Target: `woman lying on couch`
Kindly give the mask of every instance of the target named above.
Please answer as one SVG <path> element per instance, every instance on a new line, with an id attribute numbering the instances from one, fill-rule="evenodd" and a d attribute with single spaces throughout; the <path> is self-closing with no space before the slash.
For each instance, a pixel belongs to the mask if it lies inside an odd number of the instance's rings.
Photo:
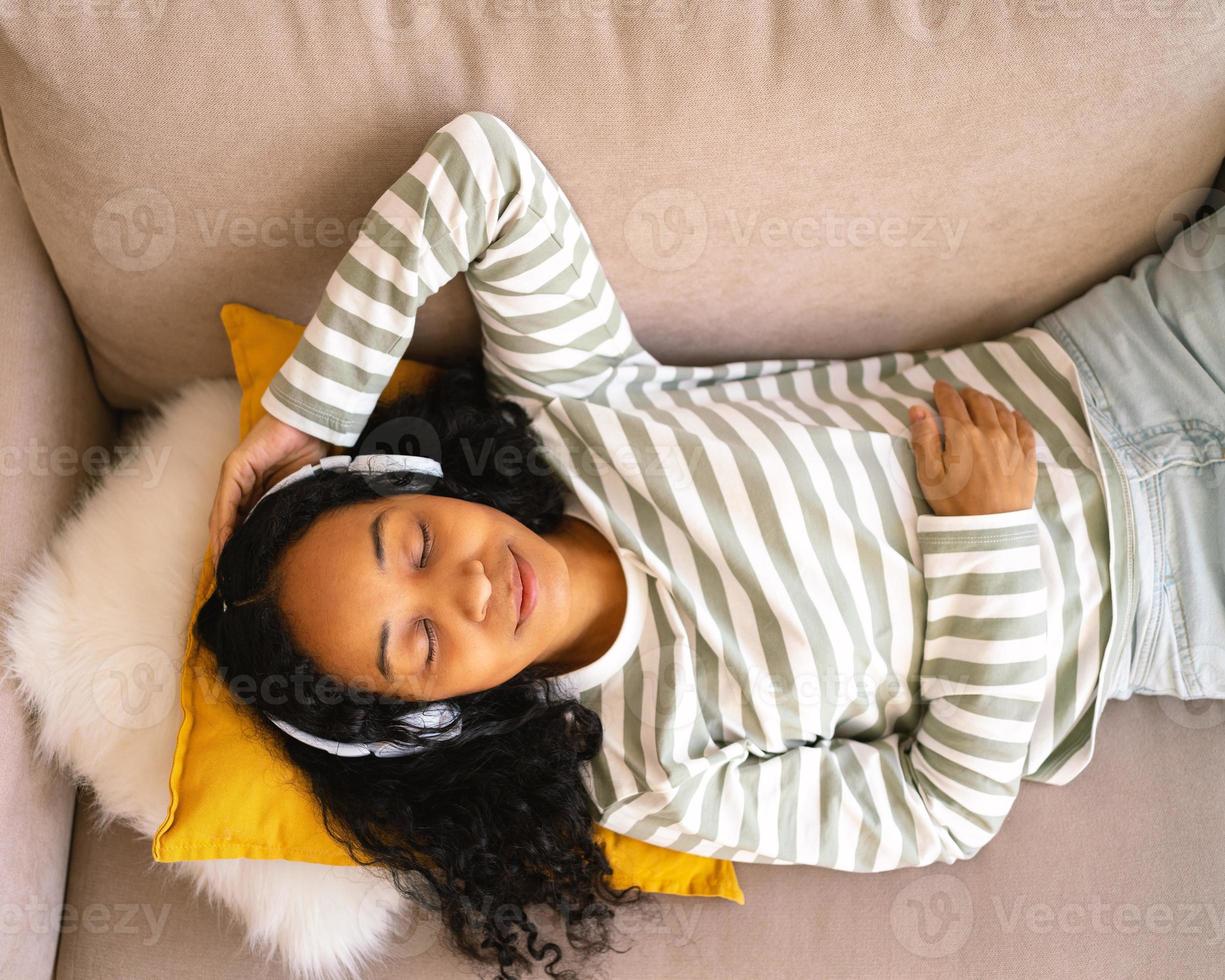
<path id="1" fill-rule="evenodd" d="M 1183 241 L 1222 227 L 1214 214 L 1180 236 L 1182 265 L 1156 255 L 1041 322 L 989 343 L 844 361 L 793 358 L 697 367 L 663 365 L 636 342 L 578 217 L 539 159 L 500 118 L 476 111 L 455 117 L 374 206 L 299 345 L 262 398 L 268 413 L 225 461 L 211 523 L 218 584 L 194 626 L 226 676 L 253 678 L 246 697 L 310 780 L 336 836 L 392 870 L 403 893 L 438 906 L 462 951 L 514 966 L 521 932 L 534 959 L 557 955 L 525 910 L 540 902 L 564 913 L 571 944 L 604 950 L 612 907 L 628 898 L 602 885 L 609 868 L 591 834 L 592 822 L 657 845 L 736 860 L 875 871 L 971 858 L 999 831 L 1024 779 L 1065 784 L 1087 765 L 1104 701 L 1136 692 L 1225 697 L 1225 614 L 1220 475 L 1225 469 L 1225 276 Z M 376 401 L 412 338 L 417 308 L 463 271 L 483 322 L 483 365 L 447 371 L 426 391 L 375 411 Z M 1215 537 L 1192 532 L 1212 514 Z"/>

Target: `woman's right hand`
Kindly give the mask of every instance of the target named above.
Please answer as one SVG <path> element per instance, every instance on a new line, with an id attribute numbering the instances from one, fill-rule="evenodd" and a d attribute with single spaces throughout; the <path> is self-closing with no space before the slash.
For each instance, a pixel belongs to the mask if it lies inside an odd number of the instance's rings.
<path id="1" fill-rule="evenodd" d="M 221 468 L 220 478 L 209 521 L 210 548 L 215 570 L 221 549 L 232 532 L 241 512 L 245 513 L 274 482 L 303 465 L 316 462 L 328 454 L 329 446 L 323 441 L 281 421 L 272 415 L 266 414 L 256 422 L 243 440 L 228 454 Z"/>
<path id="2" fill-rule="evenodd" d="M 911 431 L 918 480 L 928 504 L 938 516 L 979 515 L 1024 510 L 1033 505 L 1037 478 L 1035 435 L 1030 423 L 1018 412 L 1007 407 L 1002 401 L 969 386 L 959 391 L 942 379 L 934 385 L 934 397 L 944 425 L 944 447 L 932 413 L 924 406 L 913 406 L 910 411 Z"/>

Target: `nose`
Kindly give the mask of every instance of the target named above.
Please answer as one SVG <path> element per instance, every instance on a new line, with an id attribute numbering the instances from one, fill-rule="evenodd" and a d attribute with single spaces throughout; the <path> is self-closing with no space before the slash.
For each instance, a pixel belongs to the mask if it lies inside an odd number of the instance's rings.
<path id="1" fill-rule="evenodd" d="M 474 558 L 464 562 L 459 566 L 455 578 L 452 582 L 441 582 L 442 590 L 439 597 L 445 597 L 448 593 L 453 596 L 458 611 L 463 617 L 479 623 L 485 619 L 492 594 L 493 588 L 482 561 Z"/>
<path id="2" fill-rule="evenodd" d="M 412 618 L 418 617 L 444 622 L 453 622 L 455 617 L 481 624 L 486 617 L 493 591 L 493 586 L 480 559 L 472 558 L 458 563 L 432 562 L 424 569 L 413 568 L 410 572 L 407 586 L 400 586 L 399 591 L 405 606 L 405 616 Z"/>

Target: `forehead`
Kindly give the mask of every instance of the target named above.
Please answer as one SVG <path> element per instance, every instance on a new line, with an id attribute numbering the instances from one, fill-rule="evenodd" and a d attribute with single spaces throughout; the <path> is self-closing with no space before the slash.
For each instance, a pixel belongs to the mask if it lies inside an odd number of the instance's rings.
<path id="1" fill-rule="evenodd" d="M 325 587 L 329 578 L 335 580 L 337 576 L 324 574 L 329 568 L 334 571 L 360 557 L 362 549 L 370 550 L 369 537 L 359 533 L 387 502 L 380 500 L 363 502 L 328 511 L 313 521 L 303 534 L 286 549 L 278 562 L 282 597 L 292 604 L 305 587 L 314 593 Z"/>
<path id="2" fill-rule="evenodd" d="M 356 664 L 367 670 L 366 658 L 373 664 L 376 636 L 367 626 L 373 611 L 368 598 L 362 599 L 373 582 L 376 568 L 369 524 L 379 512 L 394 505 L 403 507 L 397 498 L 380 498 L 340 507 L 322 514 L 285 552 L 279 564 L 281 583 L 278 603 L 297 645 L 311 651 L 325 669 L 351 668 Z"/>
<path id="3" fill-rule="evenodd" d="M 293 587 L 326 574 L 333 579 L 338 566 L 351 566 L 352 562 L 375 561 L 370 525 L 380 513 L 387 512 L 388 517 L 412 513 L 427 518 L 441 517 L 454 506 L 475 508 L 466 502 L 425 494 L 399 494 L 385 496 L 345 505 L 326 512 L 319 516 L 296 541 L 287 548 L 279 563 L 283 587 L 296 591 Z"/>

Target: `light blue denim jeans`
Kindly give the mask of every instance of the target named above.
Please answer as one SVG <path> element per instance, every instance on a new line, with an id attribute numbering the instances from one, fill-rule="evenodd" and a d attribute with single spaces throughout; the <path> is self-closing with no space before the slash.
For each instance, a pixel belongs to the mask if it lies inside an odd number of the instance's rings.
<path id="1" fill-rule="evenodd" d="M 1225 212 L 1224 208 L 1190 221 L 1165 252 L 1140 259 L 1129 276 L 1117 276 L 1036 323 L 1063 346 L 1077 364 L 1091 418 L 1101 440 L 1115 453 L 1126 476 L 1132 504 L 1138 598 L 1130 628 L 1132 639 L 1130 668 L 1122 668 L 1110 698 L 1124 699 L 1136 694 L 1171 695 L 1182 699 L 1225 698 Z"/>

